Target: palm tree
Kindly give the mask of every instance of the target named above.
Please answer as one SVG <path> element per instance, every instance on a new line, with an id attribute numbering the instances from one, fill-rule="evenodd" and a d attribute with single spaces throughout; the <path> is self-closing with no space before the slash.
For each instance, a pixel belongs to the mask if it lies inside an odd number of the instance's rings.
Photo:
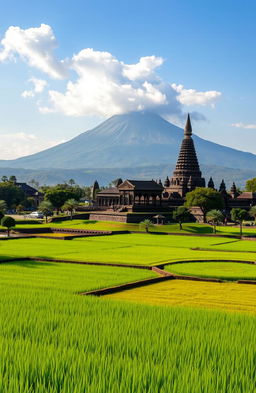
<path id="1" fill-rule="evenodd" d="M 6 200 L 0 200 L 0 212 L 4 214 L 5 213 L 7 209 L 7 205 L 5 201 Z"/>
<path id="2" fill-rule="evenodd" d="M 207 222 L 212 223 L 213 227 L 213 233 L 216 234 L 216 226 L 221 222 L 223 222 L 224 218 L 224 217 L 223 213 L 219 210 L 215 209 L 211 210 L 206 214 L 206 216 Z"/>
<path id="3" fill-rule="evenodd" d="M 79 203 L 79 202 L 72 198 L 72 199 L 67 200 L 62 207 L 63 210 L 65 211 L 69 211 L 70 213 L 70 218 L 72 221 L 73 217 L 73 211 L 78 207 Z"/>
<path id="4" fill-rule="evenodd" d="M 231 211 L 231 217 L 234 222 L 238 222 L 240 226 L 240 238 L 242 238 L 242 230 L 243 222 L 246 218 L 248 213 L 247 212 L 246 210 L 238 208 L 233 208 Z"/>
<path id="5" fill-rule="evenodd" d="M 144 229 L 145 229 L 146 233 L 148 233 L 150 228 L 154 226 L 152 222 L 148 219 L 146 219 L 140 223 L 140 227 Z"/>
<path id="6" fill-rule="evenodd" d="M 45 221 L 46 223 L 48 222 L 47 217 L 51 215 L 54 209 L 52 203 L 46 200 L 44 201 L 42 201 L 38 208 L 40 212 L 42 212 L 45 217 Z"/>
<path id="7" fill-rule="evenodd" d="M 249 211 L 249 215 L 254 218 L 254 221 L 256 221 L 256 205 L 254 206 L 252 206 Z"/>

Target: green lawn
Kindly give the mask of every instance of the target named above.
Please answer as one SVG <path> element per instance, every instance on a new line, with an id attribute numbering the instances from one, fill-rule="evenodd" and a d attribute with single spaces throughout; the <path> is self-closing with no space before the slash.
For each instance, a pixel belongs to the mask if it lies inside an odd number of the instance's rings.
<path id="1" fill-rule="evenodd" d="M 243 260 L 256 261 L 256 242 L 248 241 L 233 240 L 222 238 L 200 237 L 199 236 L 187 237 L 174 235 L 134 234 L 126 234 L 124 235 L 115 235 L 98 237 L 80 238 L 71 240 L 39 239 L 35 238 L 31 239 L 15 239 L 7 241 L 0 241 L 0 258 L 3 259 L 10 257 L 42 257 L 60 259 L 107 263 L 105 262 L 126 264 L 153 265 L 184 260 L 209 260 L 213 259 L 222 260 Z M 209 251 L 192 250 L 193 247 L 200 247 L 209 249 Z M 255 252 L 245 252 L 250 250 Z"/>
<path id="2" fill-rule="evenodd" d="M 94 288 L 124 281 L 151 273 L 125 268 L 97 267 L 48 263 L 18 262 L 0 265 L 0 319 L 0 392 L 7 393 L 147 393 L 197 393 L 201 392 L 214 393 L 254 393 L 256 384 L 255 367 L 255 350 L 256 320 L 254 316 L 187 309 L 127 304 L 100 298 L 81 296 L 71 293 L 78 290 Z M 15 241 L 4 243 L 14 247 Z"/>
<path id="3" fill-rule="evenodd" d="M 241 279 L 248 280 L 256 280 L 256 265 L 252 265 L 239 263 L 225 262 L 200 262 L 198 263 L 186 263 L 169 265 L 165 266 L 165 270 L 175 274 L 188 275 L 194 276 L 207 277 L 218 278 L 226 280 L 237 280 Z"/>

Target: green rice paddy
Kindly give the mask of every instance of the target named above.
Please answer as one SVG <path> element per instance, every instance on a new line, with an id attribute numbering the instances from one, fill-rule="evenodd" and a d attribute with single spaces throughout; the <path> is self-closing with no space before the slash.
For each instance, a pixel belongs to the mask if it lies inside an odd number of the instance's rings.
<path id="1" fill-rule="evenodd" d="M 181 261 L 197 260 L 202 262 L 170 265 L 166 269 L 186 269 L 196 275 L 221 275 L 227 278 L 253 278 L 255 266 L 235 264 L 223 260 L 256 260 L 256 242 L 217 237 L 179 236 L 144 234 L 126 234 L 100 237 L 79 238 L 67 241 L 40 238 L 0 241 L 0 259 L 17 258 L 16 262 L 0 263 L 0 393 L 225 393 L 254 393 L 256 384 L 255 364 L 256 350 L 254 345 L 256 332 L 255 289 L 253 285 L 199 283 L 175 280 L 126 291 L 112 296 L 100 298 L 79 295 L 78 293 L 157 276 L 153 271 L 126 267 L 85 265 L 51 262 L 19 261 L 19 258 L 35 257 L 81 261 L 143 265 L 155 265 Z M 215 263 L 204 262 L 215 258 Z M 218 308 L 224 311 L 213 311 Z"/>
<path id="2" fill-rule="evenodd" d="M 19 221 L 17 221 L 16 228 L 54 227 L 59 227 L 94 230 L 121 231 L 137 231 L 142 232 L 144 231 L 139 224 L 104 221 L 97 221 L 89 220 L 76 219 L 72 220 L 65 220 L 58 222 L 54 222 L 46 224 L 19 224 Z M 179 228 L 179 225 L 175 223 L 172 223 L 167 225 L 156 225 L 150 230 L 157 232 L 187 233 L 194 234 L 206 234 L 213 235 L 213 227 L 207 224 L 189 223 L 184 223 L 182 232 Z M 236 226 L 217 226 L 217 234 L 232 235 L 239 235 L 239 228 Z M 248 226 L 244 226 L 243 231 L 244 235 L 256 235 L 256 229 L 252 227 Z"/>
<path id="3" fill-rule="evenodd" d="M 106 299 L 75 295 L 77 291 L 110 285 L 153 274 L 148 271 L 114 267 L 74 265 L 19 261 L 0 265 L 0 319 L 0 349 L 1 353 L 0 372 L 0 393 L 170 393 L 197 393 L 201 392 L 214 393 L 254 393 L 256 384 L 255 367 L 256 350 L 254 345 L 256 330 L 256 317 L 239 314 L 230 314 L 190 309 L 151 306 L 122 303 Z M 11 245 L 15 241 L 5 242 Z"/>
<path id="4" fill-rule="evenodd" d="M 71 241 L 50 239 L 37 238 L 27 239 L 15 239 L 8 241 L 0 241 L 0 258 L 3 259 L 13 257 L 17 258 L 26 257 L 43 257 L 47 258 L 108 263 L 130 264 L 143 265 L 156 265 L 170 262 L 192 260 L 241 260 L 256 261 L 256 242 L 250 241 L 245 241 L 215 237 L 183 236 L 174 235 L 132 234 L 126 234 L 124 235 L 115 235 L 96 237 L 78 238 Z M 206 248 L 206 250 L 199 250 L 193 248 Z"/>
<path id="5" fill-rule="evenodd" d="M 169 265 L 165 266 L 165 270 L 175 274 L 194 276 L 207 277 L 218 278 L 226 280 L 237 280 L 241 279 L 246 280 L 256 280 L 256 265 L 245 264 L 241 263 L 223 262 L 200 262 L 196 263 L 185 263 Z"/>

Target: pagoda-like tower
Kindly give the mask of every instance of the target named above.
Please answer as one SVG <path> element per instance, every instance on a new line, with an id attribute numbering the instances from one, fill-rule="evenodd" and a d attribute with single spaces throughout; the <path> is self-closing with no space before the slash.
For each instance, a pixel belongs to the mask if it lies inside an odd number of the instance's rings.
<path id="1" fill-rule="evenodd" d="M 205 187 L 205 180 L 202 176 L 200 169 L 194 144 L 192 137 L 192 130 L 189 113 L 188 115 L 184 131 L 184 137 L 182 142 L 178 159 L 172 178 L 170 180 L 170 186 L 165 189 L 169 194 L 171 196 L 179 196 L 183 198 L 186 194 L 188 192 L 193 190 L 197 187 Z"/>

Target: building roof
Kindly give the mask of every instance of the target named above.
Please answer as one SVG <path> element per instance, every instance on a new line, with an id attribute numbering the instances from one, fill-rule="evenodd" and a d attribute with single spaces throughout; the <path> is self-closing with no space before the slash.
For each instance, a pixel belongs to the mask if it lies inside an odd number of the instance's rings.
<path id="1" fill-rule="evenodd" d="M 256 193 L 254 192 L 244 192 L 238 196 L 237 199 L 256 199 Z"/>
<path id="2" fill-rule="evenodd" d="M 112 187 L 105 189 L 97 193 L 97 195 L 103 195 L 108 194 L 106 195 L 112 194 L 110 195 L 115 195 L 115 194 L 119 196 L 119 191 L 117 187 Z"/>
<path id="3" fill-rule="evenodd" d="M 128 182 L 133 186 L 134 190 L 146 190 L 154 190 L 159 191 L 163 190 L 163 186 L 157 183 L 153 180 L 148 180 L 150 181 L 144 180 L 132 180 L 128 179 L 118 187 L 121 189 L 122 189 L 122 184 L 123 186 L 125 182 Z"/>
<path id="4" fill-rule="evenodd" d="M 15 185 L 21 188 L 24 193 L 28 195 L 43 195 L 43 193 L 42 193 L 33 187 L 29 185 L 26 183 L 16 182 Z"/>

